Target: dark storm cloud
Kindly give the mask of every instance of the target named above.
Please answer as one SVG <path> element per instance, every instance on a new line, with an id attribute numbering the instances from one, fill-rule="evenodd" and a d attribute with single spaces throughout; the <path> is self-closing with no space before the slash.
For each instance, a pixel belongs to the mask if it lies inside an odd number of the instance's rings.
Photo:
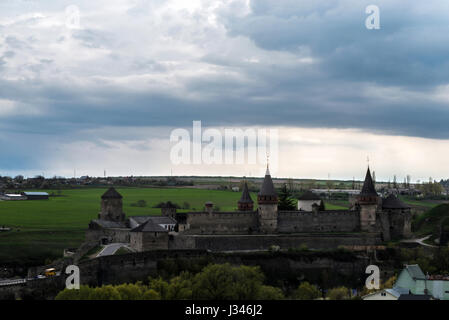
<path id="1" fill-rule="evenodd" d="M 326 71 L 326 79 L 346 79 L 356 81 L 375 81 L 385 85 L 434 85 L 440 83 L 447 83 L 449 75 L 449 25 L 447 20 L 448 6 L 438 1 L 430 1 L 420 5 L 416 0 L 405 4 L 398 1 L 375 1 L 380 8 L 381 30 L 369 30 L 365 28 L 365 9 L 373 1 L 315 1 L 307 6 L 301 1 L 276 2 L 263 0 L 251 2 L 252 13 L 242 18 L 224 16 L 223 19 L 230 35 L 243 35 L 251 38 L 260 47 L 269 50 L 295 50 L 300 46 L 310 46 L 312 54 L 324 60 L 321 67 Z"/>

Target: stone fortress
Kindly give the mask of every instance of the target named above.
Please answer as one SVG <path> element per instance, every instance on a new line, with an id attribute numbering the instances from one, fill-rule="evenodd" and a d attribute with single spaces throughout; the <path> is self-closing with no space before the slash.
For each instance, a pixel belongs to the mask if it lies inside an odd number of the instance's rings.
<path id="1" fill-rule="evenodd" d="M 375 246 L 392 239 L 405 238 L 411 236 L 411 209 L 393 194 L 383 199 L 376 192 L 369 167 L 368 168 L 362 190 L 348 210 L 324 210 L 321 202 L 308 203 L 307 210 L 283 211 L 278 209 L 278 197 L 268 168 L 257 198 L 256 209 L 245 182 L 241 198 L 237 204 L 237 210 L 232 212 L 214 212 L 212 202 L 206 202 L 204 211 L 181 213 L 169 202 L 161 210 L 162 216 L 144 216 L 126 217 L 122 209 L 122 197 L 114 188 L 110 188 L 102 197 L 101 208 L 98 218 L 90 222 L 86 235 L 86 243 L 94 244 L 125 243 L 137 252 L 162 249 L 205 249 L 215 251 L 230 251 L 267 249 L 274 245 L 283 249 L 296 248 L 302 245 L 315 249 L 346 247 Z"/>

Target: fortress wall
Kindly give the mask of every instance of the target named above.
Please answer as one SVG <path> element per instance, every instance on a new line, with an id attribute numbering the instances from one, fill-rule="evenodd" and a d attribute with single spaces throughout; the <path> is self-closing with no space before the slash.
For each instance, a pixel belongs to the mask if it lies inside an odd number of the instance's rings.
<path id="1" fill-rule="evenodd" d="M 150 276 L 156 276 L 165 267 L 165 263 L 170 260 L 179 266 L 186 265 L 186 262 L 206 264 L 211 263 L 224 263 L 228 262 L 234 265 L 258 265 L 269 278 L 278 278 L 283 279 L 287 277 L 294 279 L 306 276 L 309 280 L 318 281 L 323 271 L 328 272 L 329 280 L 337 276 L 341 280 L 342 275 L 354 282 L 361 282 L 356 275 L 363 276 L 369 260 L 367 256 L 357 255 L 346 252 L 339 253 L 333 252 L 275 252 L 269 253 L 265 252 L 237 253 L 209 253 L 205 251 L 194 250 L 177 251 L 173 250 L 161 251 L 146 252 L 116 256 L 106 256 L 83 262 L 79 264 L 82 284 L 88 284 L 92 286 L 111 284 L 117 284 L 126 282 L 131 283 L 148 278 Z"/>
<path id="2" fill-rule="evenodd" d="M 411 234 L 411 215 L 409 209 L 402 209 L 404 210 L 398 209 L 400 210 L 388 210 L 384 215 L 388 215 L 389 221 L 389 226 L 391 226 L 390 235 L 392 239 L 396 239 L 404 237 L 409 237 Z"/>
<path id="3" fill-rule="evenodd" d="M 86 242 L 94 242 L 98 243 L 102 238 L 107 238 L 109 243 L 117 242 L 126 243 L 130 242 L 130 229 L 109 229 L 104 228 L 96 230 L 88 229 L 86 232 Z"/>
<path id="4" fill-rule="evenodd" d="M 368 234 L 355 233 L 351 234 L 340 234 L 342 235 L 322 234 L 284 235 L 251 235 L 229 236 L 190 236 L 195 238 L 195 248 L 200 249 L 216 251 L 249 250 L 264 250 L 268 249 L 272 246 L 280 246 L 281 249 L 298 248 L 305 245 L 310 249 L 335 249 L 341 246 L 372 246 L 380 243 L 381 240 L 378 234 Z"/>
<path id="5" fill-rule="evenodd" d="M 195 249 L 196 244 L 195 243 L 195 237 L 193 236 L 181 234 L 180 235 L 174 236 L 170 236 L 170 240 L 168 244 L 170 250 L 173 250 L 177 249 L 181 250 L 190 249 Z"/>
<path id="6" fill-rule="evenodd" d="M 308 212 L 304 211 L 291 211 L 279 212 L 278 225 L 278 232 L 283 233 L 310 232 L 354 232 L 359 230 L 359 214 L 357 211 L 341 210 L 334 210 L 332 211 L 326 211 L 316 212 L 312 211 Z"/>
<path id="7" fill-rule="evenodd" d="M 234 212 L 212 213 L 211 214 L 204 212 L 206 213 L 193 213 L 187 215 L 187 222 L 190 226 L 189 230 L 185 231 L 186 234 L 231 234 L 229 233 L 238 234 L 247 234 L 248 232 L 256 230 L 258 225 L 257 214 L 254 212 Z"/>
<path id="8" fill-rule="evenodd" d="M 176 259 L 183 258 L 188 260 L 203 257 L 208 253 L 200 250 L 184 250 L 180 251 L 174 250 L 155 250 L 153 251 L 107 256 L 97 258 L 79 263 L 80 271 L 80 280 L 82 284 L 94 286 L 106 284 L 133 283 L 137 281 L 146 279 L 151 276 L 156 276 L 158 269 L 158 261 L 168 259 Z"/>

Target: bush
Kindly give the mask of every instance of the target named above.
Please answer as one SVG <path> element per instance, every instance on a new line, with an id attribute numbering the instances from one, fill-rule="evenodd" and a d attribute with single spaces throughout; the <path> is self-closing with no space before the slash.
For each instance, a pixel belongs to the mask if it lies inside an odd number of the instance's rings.
<path id="1" fill-rule="evenodd" d="M 135 203 L 132 203 L 131 206 L 136 207 L 146 207 L 147 205 L 146 201 L 144 200 L 139 200 Z"/>
<path id="2" fill-rule="evenodd" d="M 183 204 L 182 208 L 185 209 L 190 209 L 190 205 L 189 202 L 183 202 Z"/>
<path id="3" fill-rule="evenodd" d="M 147 287 L 139 282 L 135 284 L 124 284 L 116 286 L 109 285 L 95 288 L 91 288 L 87 286 L 80 286 L 80 290 L 73 290 L 65 289 L 56 296 L 55 300 L 160 300 L 161 297 L 158 292 Z"/>
<path id="4" fill-rule="evenodd" d="M 308 282 L 304 282 L 300 284 L 298 288 L 294 293 L 293 297 L 296 299 L 301 300 L 313 300 L 317 299 L 321 297 L 321 293 L 319 289 L 314 285 L 312 285 Z"/>
<path id="5" fill-rule="evenodd" d="M 170 201 L 166 202 L 161 202 L 157 204 L 152 208 L 163 208 L 167 206 L 168 205 L 173 206 L 177 209 L 181 209 L 181 208 L 178 204 L 170 202 Z"/>
<path id="6" fill-rule="evenodd" d="M 349 289 L 343 286 L 342 287 L 334 288 L 328 291 L 327 296 L 328 299 L 333 300 L 346 300 L 351 298 L 350 295 Z"/>

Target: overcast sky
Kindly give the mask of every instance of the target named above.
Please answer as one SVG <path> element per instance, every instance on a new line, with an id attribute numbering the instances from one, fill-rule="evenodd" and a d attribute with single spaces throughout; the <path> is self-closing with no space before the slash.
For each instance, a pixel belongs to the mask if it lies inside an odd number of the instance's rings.
<path id="1" fill-rule="evenodd" d="M 105 168 L 109 175 L 187 175 L 263 175 L 265 165 L 173 165 L 170 161 L 170 132 L 176 128 L 192 129 L 192 120 L 201 120 L 204 127 L 219 128 L 276 128 L 280 134 L 279 165 L 274 175 L 282 177 L 311 178 L 363 178 L 368 158 L 379 179 L 389 180 L 395 173 L 401 181 L 407 173 L 414 179 L 449 178 L 449 2 L 438 0 L 417 1 L 379 0 L 216 0 L 99 0 L 95 1 L 1 0 L 0 6 L 0 175 L 35 174 L 72 176 L 75 168 L 78 175 L 102 175 Z M 373 4 L 380 8 L 380 30 L 369 30 L 365 27 L 366 7 Z M 79 9 L 79 27 L 73 17 L 74 9 Z"/>

